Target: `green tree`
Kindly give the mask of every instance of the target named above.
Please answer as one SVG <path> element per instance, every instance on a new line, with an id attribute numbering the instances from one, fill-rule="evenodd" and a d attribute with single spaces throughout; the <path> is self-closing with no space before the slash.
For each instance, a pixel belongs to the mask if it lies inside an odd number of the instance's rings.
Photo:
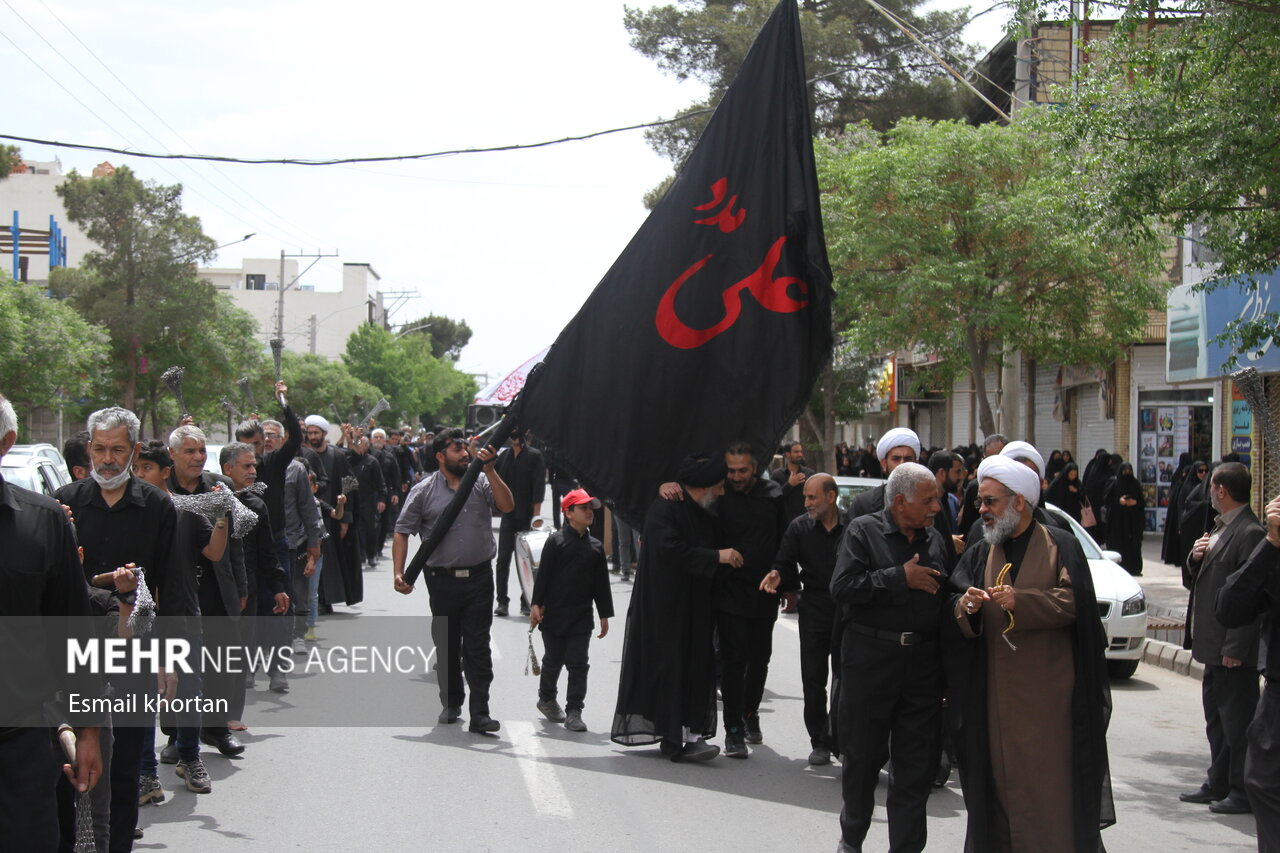
<path id="1" fill-rule="evenodd" d="M 434 358 L 440 359 L 447 358 L 455 363 L 459 358 L 462 350 L 469 342 L 473 332 L 465 320 L 456 320 L 444 316 L 431 314 L 406 325 L 400 334 L 411 335 L 427 335 L 432 343 L 432 354 Z"/>
<path id="2" fill-rule="evenodd" d="M 21 162 L 21 155 L 19 147 L 8 145 L 0 145 L 0 179 L 3 179 L 12 173 L 18 166 Z"/>
<path id="3" fill-rule="evenodd" d="M 16 283 L 0 272 L 0 347 L 4 352 L 21 355 L 0 362 L 0 391 L 19 408 L 56 407 L 85 398 L 93 398 L 101 388 L 108 359 L 108 336 L 104 330 L 86 321 L 69 304 L 47 297 L 41 287 Z"/>
<path id="4" fill-rule="evenodd" d="M 1077 76 L 1075 92 L 1060 93 L 1067 106 L 1056 113 L 1055 123 L 1071 145 L 1066 154 L 1089 167 L 1081 172 L 1099 198 L 1098 204 L 1112 211 L 1122 223 L 1139 223 L 1153 215 L 1180 235 L 1194 227 L 1205 247 L 1217 258 L 1221 277 L 1267 273 L 1280 262 L 1280 199 L 1275 182 L 1280 169 L 1280 24 L 1280 8 L 1274 3 L 1237 0 L 1172 0 L 1159 4 L 1160 24 L 1150 30 L 1150 4 L 1102 4 L 1096 15 L 1120 18 L 1111 39 L 1089 46 L 1089 61 Z M 1232 345 L 1240 351 L 1276 341 L 1280 317 L 1272 311 L 1231 331 Z M 1024 15 L 1069 15 L 1066 3 L 1025 3 Z"/>
<path id="5" fill-rule="evenodd" d="M 884 130 L 903 115 L 950 119 L 962 115 L 963 100 L 944 69 L 864 0 L 801 0 L 801 25 L 816 133 L 836 133 L 848 124 L 865 120 Z M 689 118 L 646 131 L 650 146 L 679 165 L 693 148 L 709 118 L 708 108 L 718 104 L 739 69 L 759 31 L 776 5 L 776 0 L 678 0 L 673 4 L 646 9 L 626 7 L 624 20 L 633 48 L 679 79 L 698 79 L 710 88 L 707 96 L 681 112 Z M 882 5 L 920 32 L 933 49 L 968 58 L 972 51 L 959 37 L 969 10 L 923 12 L 923 0 L 885 0 Z M 663 184 L 645 199 L 652 206 L 665 188 Z"/>
<path id="6" fill-rule="evenodd" d="M 429 336 L 412 334 L 396 337 L 381 327 L 366 323 L 349 336 L 343 359 L 352 375 L 382 389 L 394 411 L 410 421 L 427 414 L 460 423 L 465 412 L 465 402 L 458 403 L 475 392 L 475 383 L 472 377 L 457 370 L 452 361 L 446 358 L 438 358 L 433 354 L 434 340 Z"/>
<path id="7" fill-rule="evenodd" d="M 110 176 L 85 178 L 73 170 L 56 190 L 66 207 L 68 219 L 80 226 L 88 238 L 101 249 L 87 253 L 83 261 L 84 275 L 62 278 L 64 293 L 84 317 L 110 330 L 112 361 L 117 367 L 120 404 L 127 408 L 137 409 L 142 347 L 161 339 L 166 329 L 196 328 L 208 317 L 190 309 L 212 307 L 213 286 L 198 279 L 194 262 L 211 259 L 216 243 L 202 232 L 199 219 L 181 212 L 181 185 L 164 186 L 137 178 L 128 167 L 120 167 Z"/>
<path id="8" fill-rule="evenodd" d="M 322 356 L 284 351 L 282 355 L 282 376 L 289 389 L 289 401 L 292 409 L 300 416 L 319 414 L 328 419 L 332 418 L 331 406 L 335 406 L 344 418 L 353 410 L 360 409 L 361 416 L 379 397 L 388 396 L 377 386 L 356 378 L 343 361 L 330 361 Z M 270 391 L 275 382 L 270 365 L 259 375 L 255 386 Z M 255 392 L 260 407 L 265 415 L 267 406 L 260 392 Z M 233 400 L 239 408 L 242 403 Z M 273 412 L 276 407 L 273 403 L 270 408 Z"/>
<path id="9" fill-rule="evenodd" d="M 830 258 L 837 284 L 836 316 L 848 324 L 844 334 L 858 352 L 869 353 L 916 348 L 941 357 L 936 376 L 968 372 L 978 390 L 979 422 L 984 434 L 995 430 L 984 374 L 1008 352 L 1070 364 L 1106 364 L 1137 336 L 1149 310 L 1161 307 L 1166 287 L 1158 277 L 1160 241 L 1153 228 L 1115 230 L 1085 196 L 1073 192 L 1075 178 L 1063 168 L 1034 117 L 1013 126 L 985 125 L 977 128 L 955 122 L 904 121 L 881 138 L 865 126 L 843 138 L 818 145 L 817 156 Z"/>
<path id="10" fill-rule="evenodd" d="M 823 447 L 824 465 L 820 470 L 834 472 L 836 468 L 836 424 L 860 420 L 865 415 L 870 396 L 870 385 L 874 361 L 867 358 L 837 332 L 833 356 L 816 383 L 812 397 L 804 412 L 804 419 Z"/>

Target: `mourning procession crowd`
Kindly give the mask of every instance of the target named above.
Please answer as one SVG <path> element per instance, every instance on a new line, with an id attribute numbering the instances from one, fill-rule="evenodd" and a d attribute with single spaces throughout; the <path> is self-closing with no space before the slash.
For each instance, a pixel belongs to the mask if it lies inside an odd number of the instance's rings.
<path id="1" fill-rule="evenodd" d="M 1030 444 L 991 434 L 978 446 L 928 452 L 911 429 L 894 428 L 866 450 L 839 449 L 837 474 L 886 478 L 842 507 L 836 478 L 807 467 L 802 443 L 782 447 L 779 467 L 767 469 L 770 454 L 743 442 L 684 457 L 635 530 L 614 514 L 612 570 L 633 581 L 610 739 L 623 746 L 655 745 L 675 763 L 747 758 L 765 736 L 759 720 L 778 614 L 798 611 L 803 709 L 812 766 L 841 762 L 840 850 L 861 850 L 870 826 L 881 769 L 888 769 L 887 818 L 891 851 L 926 849 L 928 797 L 957 766 L 967 812 L 966 851 L 1097 851 L 1114 816 L 1106 738 L 1111 706 L 1102 623 L 1086 556 L 1072 530 L 1043 505 L 1050 501 L 1120 553 L 1125 569 L 1140 575 L 1144 497 L 1129 464 L 1100 450 L 1081 473 L 1068 451 L 1045 458 Z M 12 664 L 1 677 L 9 706 L 0 742 L 0 839 L 21 838 L 23 850 L 67 850 L 90 823 L 97 850 L 132 850 L 140 806 L 166 799 L 158 764 L 170 764 L 191 792 L 213 790 L 199 747 L 240 756 L 246 690 L 289 691 L 287 655 L 307 654 L 320 616 L 363 599 L 363 572 L 390 548 L 395 591 L 413 594 L 419 572 L 429 600 L 443 726 L 465 720 L 469 731 L 490 736 L 502 728 L 490 712 L 492 621 L 509 613 L 510 568 L 518 534 L 537 524 L 549 479 L 555 529 L 543 547 L 532 591 L 519 605 L 545 646 L 536 707 L 546 719 L 582 733 L 591 635 L 606 636 L 613 613 L 601 496 L 590 496 L 517 430 L 500 453 L 453 428 L 385 430 L 296 416 L 278 382 L 279 418 L 244 421 L 208 472 L 205 434 L 187 418 L 163 441 L 141 441 L 138 417 L 118 406 L 95 412 L 63 452 L 75 480 L 51 500 L 0 481 L 0 616 L 88 617 L 101 636 L 129 638 L 150 630 L 138 611 L 155 611 L 155 633 L 201 648 L 269 650 L 247 671 L 68 672 L 62 645 L 4 638 Z M 1253 811 L 1260 850 L 1280 850 L 1280 784 L 1276 664 L 1259 660 L 1260 630 L 1280 631 L 1280 497 L 1270 502 L 1261 523 L 1250 509 L 1250 471 L 1230 457 L 1212 467 L 1185 458 L 1177 473 L 1164 557 L 1182 565 L 1189 590 L 1188 645 L 1205 668 L 1203 693 L 1211 762 L 1202 787 L 1181 799 L 1228 813 Z M 410 537 L 428 538 L 460 489 L 473 458 L 482 470 L 425 566 L 410 564 Z M 132 694 L 191 700 L 170 714 L 102 703 L 77 709 L 66 697 Z M 13 407 L 0 397 L 0 456 L 14 444 L 17 423 Z M 53 733 L 66 723 L 76 730 L 75 762 L 65 761 Z M 564 706 L 557 691 L 561 670 L 568 672 Z"/>

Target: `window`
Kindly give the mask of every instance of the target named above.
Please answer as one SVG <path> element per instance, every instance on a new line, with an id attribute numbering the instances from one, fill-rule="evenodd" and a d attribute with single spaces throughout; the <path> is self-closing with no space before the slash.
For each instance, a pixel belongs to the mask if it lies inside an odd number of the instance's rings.
<path id="1" fill-rule="evenodd" d="M 246 274 L 245 279 L 245 290 L 256 290 L 260 291 L 266 289 L 265 274 Z"/>

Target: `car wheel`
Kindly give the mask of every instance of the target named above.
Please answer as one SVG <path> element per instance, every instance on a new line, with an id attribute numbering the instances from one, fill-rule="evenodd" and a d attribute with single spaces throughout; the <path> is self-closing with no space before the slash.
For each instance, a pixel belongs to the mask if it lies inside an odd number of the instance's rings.
<path id="1" fill-rule="evenodd" d="M 1136 659 L 1132 660 L 1111 660 L 1107 662 L 1109 674 L 1112 678 L 1121 679 L 1127 679 L 1134 675 L 1139 664 L 1139 660 Z"/>

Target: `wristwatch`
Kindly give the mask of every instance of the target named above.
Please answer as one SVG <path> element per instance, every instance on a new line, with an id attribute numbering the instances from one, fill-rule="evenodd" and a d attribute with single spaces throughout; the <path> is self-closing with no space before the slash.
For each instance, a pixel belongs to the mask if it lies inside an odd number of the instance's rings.
<path id="1" fill-rule="evenodd" d="M 132 605 L 136 603 L 136 590 L 131 590 L 127 592 L 116 592 L 116 596 L 121 603 Z"/>

